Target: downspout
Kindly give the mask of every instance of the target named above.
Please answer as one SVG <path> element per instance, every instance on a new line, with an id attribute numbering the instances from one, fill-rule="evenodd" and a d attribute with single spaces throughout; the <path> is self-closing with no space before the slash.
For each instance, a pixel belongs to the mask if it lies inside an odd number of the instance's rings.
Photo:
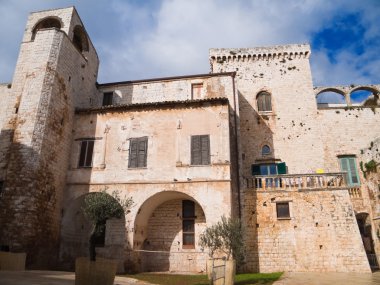
<path id="1" fill-rule="evenodd" d="M 242 217 L 241 212 L 241 203 L 240 182 L 240 170 L 239 172 L 240 165 L 239 161 L 240 153 L 239 155 L 238 135 L 237 114 L 236 97 L 236 93 L 235 80 L 236 72 L 235 72 L 231 75 L 232 79 L 233 93 L 234 114 L 235 134 L 235 151 L 237 156 L 236 159 L 236 170 L 237 182 L 238 206 L 238 216 L 240 221 Z"/>

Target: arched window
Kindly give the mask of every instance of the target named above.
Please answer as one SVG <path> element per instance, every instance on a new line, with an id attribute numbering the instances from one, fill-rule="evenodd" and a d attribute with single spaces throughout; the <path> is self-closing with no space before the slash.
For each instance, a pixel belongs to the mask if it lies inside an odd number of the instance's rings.
<path id="1" fill-rule="evenodd" d="M 264 145 L 262 148 L 262 154 L 263 156 L 270 155 L 271 153 L 271 149 L 268 145 Z"/>
<path id="2" fill-rule="evenodd" d="M 43 29 L 54 28 L 61 29 L 61 23 L 57 18 L 53 18 L 49 17 L 40 21 L 34 28 L 32 32 L 32 36 L 31 40 L 34 41 L 37 31 Z"/>
<path id="3" fill-rule="evenodd" d="M 257 103 L 258 111 L 272 111 L 271 100 L 271 95 L 267 92 L 260 92 L 257 96 Z"/>
<path id="4" fill-rule="evenodd" d="M 82 26 L 77 25 L 76 27 L 75 25 L 73 36 L 73 42 L 74 46 L 81 52 L 90 50 L 89 49 L 89 46 L 87 37 L 85 32 Z"/>

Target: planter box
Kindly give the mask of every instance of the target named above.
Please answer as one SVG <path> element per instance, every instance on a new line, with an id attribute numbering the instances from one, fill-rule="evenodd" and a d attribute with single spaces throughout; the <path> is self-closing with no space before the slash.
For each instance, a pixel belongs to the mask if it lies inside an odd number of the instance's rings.
<path id="1" fill-rule="evenodd" d="M 75 272 L 75 285 L 113 285 L 116 273 L 117 267 L 117 261 L 108 259 L 99 258 L 95 261 L 91 261 L 86 257 L 80 257 L 76 259 Z"/>
<path id="2" fill-rule="evenodd" d="M 0 252 L 0 270 L 19 271 L 25 270 L 26 253 L 20 253 L 4 252 Z"/>

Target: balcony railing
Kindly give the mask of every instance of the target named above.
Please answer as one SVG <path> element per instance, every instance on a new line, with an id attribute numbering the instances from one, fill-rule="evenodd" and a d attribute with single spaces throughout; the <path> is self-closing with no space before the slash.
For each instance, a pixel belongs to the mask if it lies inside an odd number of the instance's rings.
<path id="1" fill-rule="evenodd" d="M 251 178 L 246 178 L 246 188 L 254 188 L 258 190 L 281 190 L 296 191 L 300 189 L 333 189 L 348 188 L 346 181 L 346 172 L 337 172 L 335 173 L 309 174 L 287 174 L 281 175 L 259 176 L 255 176 Z M 353 195 L 359 196 L 360 192 L 358 188 L 352 188 Z"/>

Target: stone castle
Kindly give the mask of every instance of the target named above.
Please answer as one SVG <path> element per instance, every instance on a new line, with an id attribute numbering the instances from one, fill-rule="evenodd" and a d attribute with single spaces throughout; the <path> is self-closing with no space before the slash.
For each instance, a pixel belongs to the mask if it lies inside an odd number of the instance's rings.
<path id="1" fill-rule="evenodd" d="M 316 271 L 367 272 L 378 266 L 376 253 L 380 251 L 380 177 L 377 173 L 380 142 L 380 111 L 378 101 L 380 85 L 359 85 L 324 87 L 314 87 L 309 62 L 310 48 L 307 44 L 241 49 L 211 49 L 209 53 L 211 73 L 164 78 L 97 84 L 99 58 L 74 7 L 31 13 L 27 22 L 12 83 L 0 85 L 1 104 L 0 173 L 0 246 L 27 253 L 27 267 L 72 269 L 76 257 L 87 255 L 88 237 L 91 229 L 81 210 L 85 196 L 96 191 L 118 191 L 133 199 L 134 205 L 124 219 L 107 220 L 104 238 L 97 246 L 98 255 L 119 260 L 119 271 L 205 271 L 208 253 L 197 244 L 204 228 L 218 222 L 222 215 L 240 218 L 245 230 L 245 258 L 241 270 L 262 272 L 283 271 Z M 343 100 L 321 104 L 320 96 L 333 92 Z M 370 96 L 360 104 L 354 100 L 356 92 L 369 92 Z"/>

